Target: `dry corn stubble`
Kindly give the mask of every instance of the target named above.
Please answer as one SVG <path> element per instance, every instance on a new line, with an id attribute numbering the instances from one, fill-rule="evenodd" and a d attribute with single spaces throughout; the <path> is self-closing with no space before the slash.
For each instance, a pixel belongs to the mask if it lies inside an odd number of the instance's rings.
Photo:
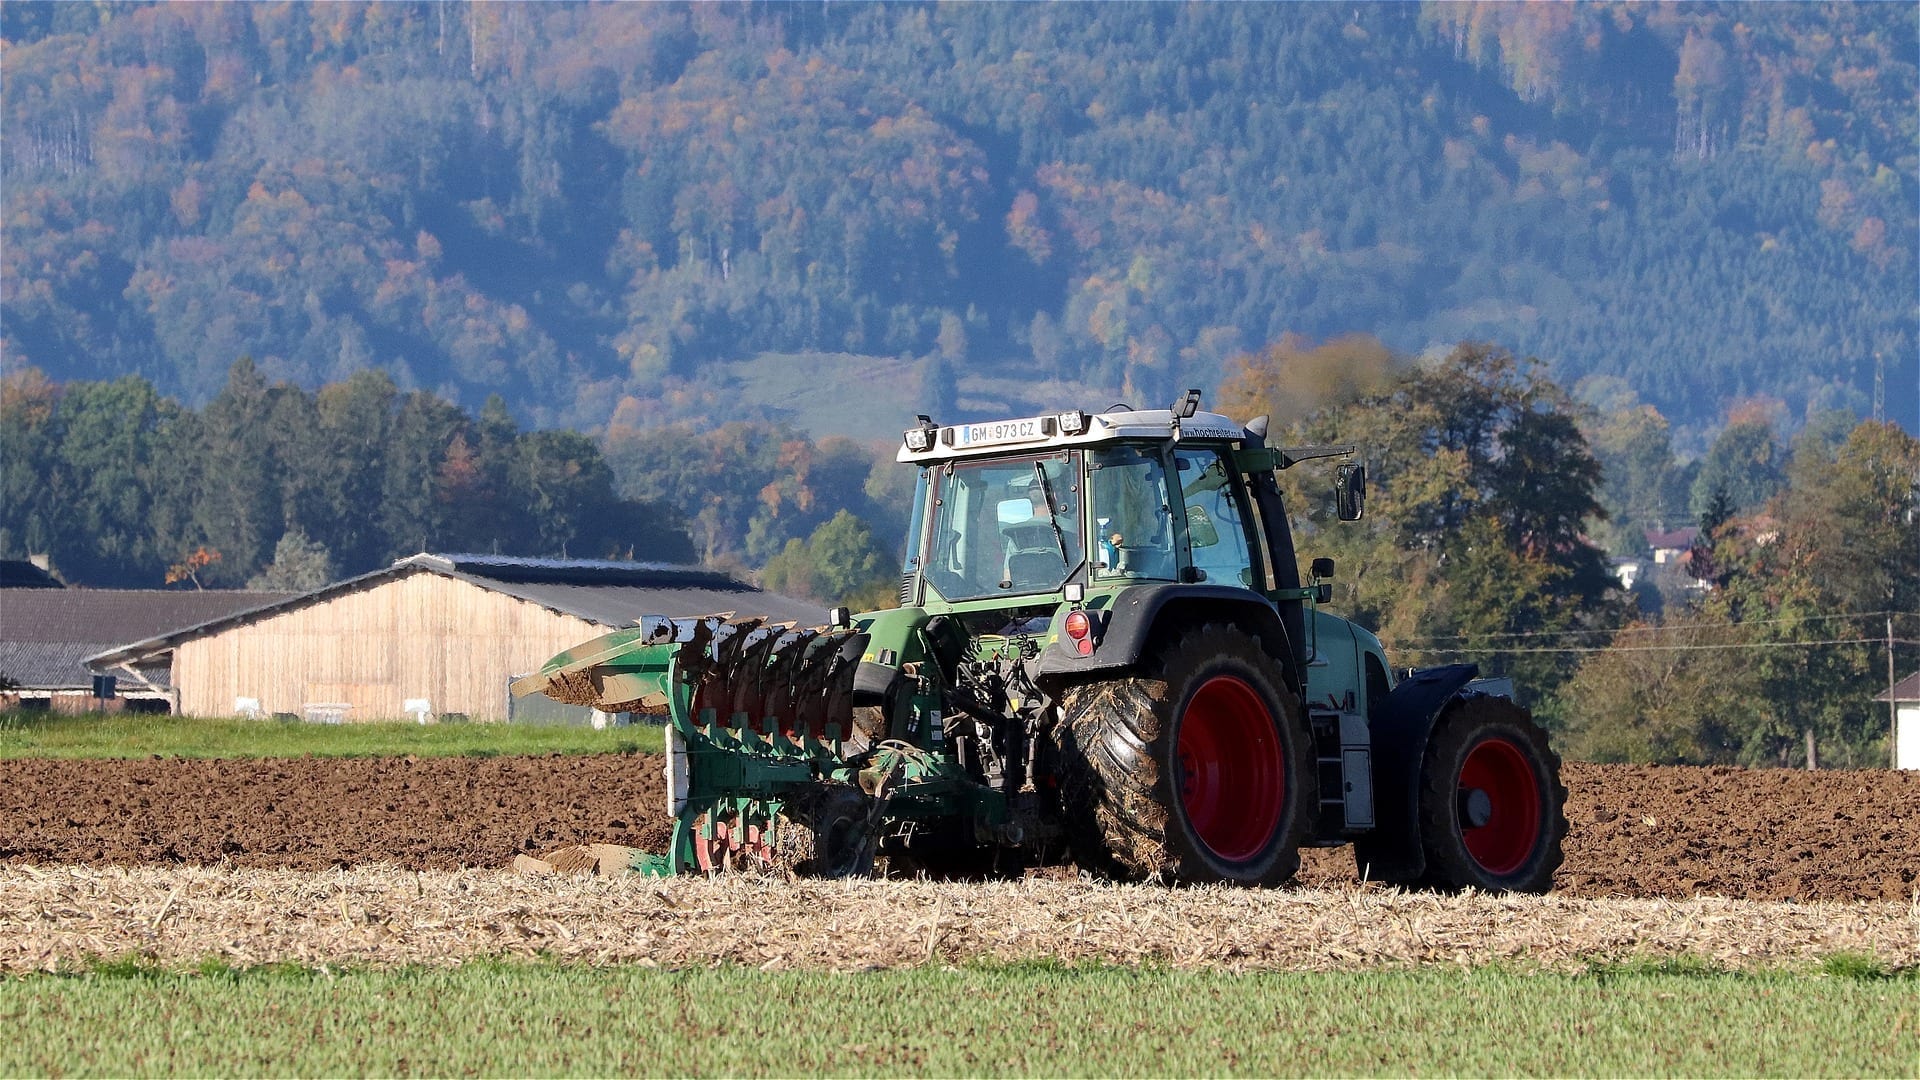
<path id="1" fill-rule="evenodd" d="M 317 872 L 176 867 L 101 868 L 12 866 L 0 870 L 0 969 L 17 972 L 72 968 L 91 958 L 140 956 L 170 965 L 218 957 L 238 966 L 281 961 L 310 965 L 451 964 L 482 955 L 685 967 L 727 963 L 760 967 L 846 970 L 944 963 L 1048 960 L 1243 970 L 1343 970 L 1362 966 L 1505 963 L 1569 971 L 1595 961 L 1688 956 L 1735 969 L 1810 962 L 1841 952 L 1867 953 L 1891 968 L 1920 965 L 1920 903 L 1783 903 L 1704 898 L 1684 900 L 1442 895 L 1376 890 L 1171 889 L 1056 880 L 975 883 L 794 881 L 742 875 L 717 880 L 524 876 L 501 871 L 418 872 L 379 867 Z"/>

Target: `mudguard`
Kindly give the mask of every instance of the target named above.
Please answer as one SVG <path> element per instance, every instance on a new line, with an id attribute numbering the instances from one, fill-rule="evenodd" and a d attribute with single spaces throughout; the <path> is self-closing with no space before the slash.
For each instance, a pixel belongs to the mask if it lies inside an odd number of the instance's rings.
<path id="1" fill-rule="evenodd" d="M 1128 668 L 1137 664 L 1150 645 L 1152 635 L 1163 614 L 1239 624 L 1244 630 L 1261 636 L 1274 655 L 1290 660 L 1295 654 L 1292 640 L 1276 608 L 1260 595 L 1231 585 L 1172 584 L 1131 586 L 1118 592 L 1112 608 L 1092 613 L 1097 619 L 1096 647 L 1092 656 L 1078 656 L 1061 641 L 1047 646 L 1036 664 L 1037 677 L 1069 677 Z M 1297 692 L 1301 686 L 1297 665 L 1283 661 L 1287 680 Z"/>
<path id="2" fill-rule="evenodd" d="M 1454 664 L 1414 671 L 1394 688 L 1381 715 L 1372 725 L 1371 739 L 1376 828 L 1363 839 L 1371 878 L 1392 881 L 1413 881 L 1425 873 L 1425 855 L 1420 841 L 1417 798 L 1426 746 L 1440 713 L 1479 674 L 1476 664 Z"/>

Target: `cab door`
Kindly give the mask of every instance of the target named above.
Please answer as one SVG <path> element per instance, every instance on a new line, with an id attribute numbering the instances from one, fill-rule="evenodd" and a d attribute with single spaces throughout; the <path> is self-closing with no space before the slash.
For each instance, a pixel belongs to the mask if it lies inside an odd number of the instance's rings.
<path id="1" fill-rule="evenodd" d="M 1174 456 L 1182 507 L 1181 534 L 1184 580 L 1263 591 L 1265 587 L 1259 562 L 1251 554 L 1257 549 L 1250 534 L 1254 519 L 1238 474 L 1219 447 L 1176 446 Z"/>

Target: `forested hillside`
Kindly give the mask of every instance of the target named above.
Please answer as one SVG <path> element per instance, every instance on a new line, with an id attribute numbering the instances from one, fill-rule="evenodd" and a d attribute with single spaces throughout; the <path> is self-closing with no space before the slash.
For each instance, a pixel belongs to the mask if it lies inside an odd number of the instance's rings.
<path id="1" fill-rule="evenodd" d="M 136 374 L 193 408 L 214 400 L 237 357 L 252 355 L 264 377 L 313 388 L 371 367 L 472 410 L 499 392 L 522 423 L 645 430 L 661 421 L 780 420 L 752 387 L 822 353 L 888 358 L 916 399 L 948 418 L 985 406 L 979 387 L 1035 385 L 1161 401 L 1183 385 L 1217 386 L 1233 357 L 1295 332 L 1312 339 L 1366 331 L 1402 353 L 1478 337 L 1542 359 L 1562 386 L 1604 375 L 1654 409 L 1684 451 L 1699 453 L 1741 400 L 1773 397 L 1788 429 L 1834 405 L 1869 415 L 1882 364 L 1887 415 L 1918 428 L 1916 10 L 1911 4 L 967 5 L 9 4 L 1 10 L 5 201 L 0 253 L 4 366 L 73 381 Z M 848 426 L 897 429 L 899 417 L 867 415 Z"/>
<path id="2" fill-rule="evenodd" d="M 384 372 L 364 371 L 312 393 L 287 383 L 271 384 L 245 359 L 234 363 L 221 390 L 201 409 L 186 408 L 139 377 L 55 385 L 33 368 L 0 379 L 0 557 L 47 555 L 66 580 L 85 585 L 310 589 L 420 551 L 625 558 L 684 563 L 695 555 L 672 507 L 618 497 L 613 474 L 592 439 L 572 431 L 521 431 L 497 395 L 474 415 L 426 391 L 401 392 Z"/>

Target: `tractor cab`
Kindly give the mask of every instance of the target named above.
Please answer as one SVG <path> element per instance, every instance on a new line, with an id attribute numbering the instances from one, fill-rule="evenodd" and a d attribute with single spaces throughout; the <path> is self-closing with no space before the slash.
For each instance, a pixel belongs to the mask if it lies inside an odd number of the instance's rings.
<path id="1" fill-rule="evenodd" d="M 1059 593 L 1070 583 L 1096 590 L 1151 583 L 1209 583 L 1260 591 L 1271 588 L 1272 573 L 1263 554 L 1273 548 L 1260 534 L 1246 484 L 1232 457 L 1246 432 L 1223 415 L 1156 410 L 1087 415 L 1077 412 L 980 425 L 931 426 L 909 429 L 899 459 L 920 466 L 901 597 L 905 605 L 957 603 Z"/>

